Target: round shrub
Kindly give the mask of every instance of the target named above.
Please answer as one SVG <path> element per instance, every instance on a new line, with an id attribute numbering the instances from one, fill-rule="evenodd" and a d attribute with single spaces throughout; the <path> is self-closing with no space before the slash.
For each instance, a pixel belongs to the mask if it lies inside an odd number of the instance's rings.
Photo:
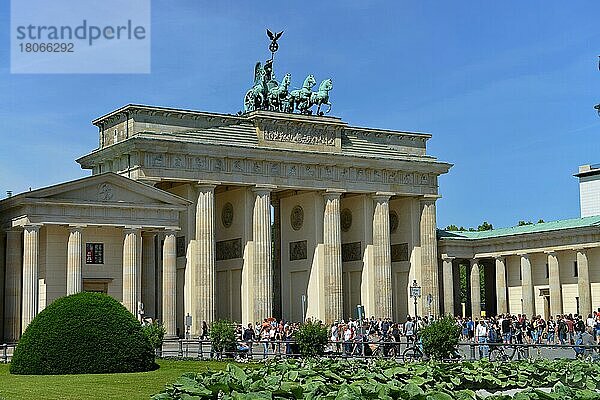
<path id="1" fill-rule="evenodd" d="M 32 374 L 39 375 L 132 372 L 148 371 L 158 368 L 154 360 L 154 350 L 149 340 L 142 330 L 142 326 L 126 308 L 114 299 L 104 294 L 84 292 L 57 299 L 36 316 L 24 332 L 15 350 L 10 366 L 10 373 L 15 374 Z"/>
<path id="2" fill-rule="evenodd" d="M 228 352 L 231 356 L 235 352 L 236 344 L 236 340 L 235 329 L 232 322 L 225 320 L 217 320 L 212 323 L 210 328 L 209 335 L 214 350 L 218 358 L 225 356 Z"/>
<path id="3" fill-rule="evenodd" d="M 305 357 L 315 357 L 323 355 L 329 338 L 329 332 L 326 326 L 321 323 L 321 321 L 313 322 L 309 319 L 307 322 L 300 326 L 294 335 L 295 340 L 298 344 L 301 355 Z"/>
<path id="4" fill-rule="evenodd" d="M 460 329 L 455 320 L 450 314 L 440 319 L 435 321 L 421 330 L 420 334 L 421 334 L 423 349 L 426 354 L 431 357 L 439 360 L 453 358 L 457 349 L 460 333 Z"/>

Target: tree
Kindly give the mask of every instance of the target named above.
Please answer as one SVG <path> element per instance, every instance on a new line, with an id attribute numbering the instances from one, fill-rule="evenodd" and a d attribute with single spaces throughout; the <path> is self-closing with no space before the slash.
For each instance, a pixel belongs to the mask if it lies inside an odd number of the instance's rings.
<path id="1" fill-rule="evenodd" d="M 452 224 L 450 225 L 449 225 L 444 229 L 447 231 L 458 231 L 460 230 L 456 225 Z"/>
<path id="2" fill-rule="evenodd" d="M 521 221 L 518 221 L 518 225 L 516 226 L 522 226 L 531 225 L 534 223 L 530 221 L 519 220 Z"/>
<path id="3" fill-rule="evenodd" d="M 323 355 L 329 338 L 327 326 L 323 325 L 321 321 L 313 322 L 309 320 L 298 329 L 294 335 L 295 340 L 298 344 L 301 355 L 305 357 L 315 357 Z"/>
<path id="4" fill-rule="evenodd" d="M 460 333 L 460 329 L 455 320 L 451 315 L 447 315 L 425 327 L 421 332 L 422 343 L 424 352 L 432 358 L 439 360 L 454 358 L 458 344 Z"/>
<path id="5" fill-rule="evenodd" d="M 489 222 L 485 221 L 480 225 L 478 226 L 477 231 L 484 231 L 493 230 L 493 225 L 488 223 Z"/>
<path id="6" fill-rule="evenodd" d="M 537 223 L 539 224 L 540 223 L 545 223 L 544 219 L 539 219 Z"/>

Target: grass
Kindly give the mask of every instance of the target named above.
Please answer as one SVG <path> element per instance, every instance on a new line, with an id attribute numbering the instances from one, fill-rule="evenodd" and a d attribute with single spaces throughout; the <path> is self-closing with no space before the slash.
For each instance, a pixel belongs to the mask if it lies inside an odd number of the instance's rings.
<path id="1" fill-rule="evenodd" d="M 160 367 L 157 371 L 137 373 L 109 374 L 55 375 L 38 376 L 30 375 L 10 375 L 8 364 L 0 364 L 0 399 L 10 400 L 25 399 L 58 399 L 62 400 L 111 399 L 143 399 L 148 400 L 150 396 L 161 391 L 167 383 L 171 383 L 185 372 L 201 372 L 208 368 L 215 369 L 223 369 L 228 364 L 224 362 L 208 361 L 191 361 L 157 360 Z"/>

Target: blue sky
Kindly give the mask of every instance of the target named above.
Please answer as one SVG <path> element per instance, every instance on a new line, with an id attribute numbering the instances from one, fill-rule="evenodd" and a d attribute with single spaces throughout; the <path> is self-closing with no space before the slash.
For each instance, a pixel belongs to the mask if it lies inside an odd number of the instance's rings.
<path id="1" fill-rule="evenodd" d="M 600 162 L 599 146 L 600 118 L 591 107 L 600 101 L 600 72 L 596 66 L 600 48 L 600 1 L 516 1 L 488 2 L 390 1 L 248 2 L 185 0 L 152 2 L 152 74 L 139 75 L 14 75 L 9 73 L 9 4 L 4 0 L 0 9 L 0 169 L 0 193 L 10 190 L 17 192 L 87 175 L 73 160 L 97 147 L 97 131 L 89 121 L 128 102 L 230 113 L 240 110 L 244 92 L 251 83 L 254 62 L 269 57 L 264 29 L 285 30 L 276 59 L 276 74 L 291 72 L 295 86 L 310 72 L 319 80 L 333 77 L 332 114 L 354 125 L 433 133 L 427 152 L 455 166 L 439 180 L 442 198 L 438 203 L 438 225 L 476 226 L 485 219 L 497 227 L 516 225 L 518 220 L 548 220 L 579 217 L 578 182 L 572 175 L 580 164 Z"/>

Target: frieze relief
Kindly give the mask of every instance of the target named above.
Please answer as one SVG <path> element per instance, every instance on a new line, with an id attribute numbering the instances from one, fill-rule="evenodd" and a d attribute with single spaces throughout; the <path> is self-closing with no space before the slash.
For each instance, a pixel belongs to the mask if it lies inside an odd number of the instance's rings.
<path id="1" fill-rule="evenodd" d="M 328 165 L 322 166 L 315 164 L 277 162 L 265 161 L 256 161 L 244 159 L 202 156 L 190 157 L 188 163 L 186 155 L 179 154 L 165 154 L 147 153 L 145 158 L 149 166 L 155 168 L 170 168 L 182 170 L 191 170 L 221 173 L 268 176 L 300 179 L 344 182 L 397 184 L 402 186 L 419 187 L 425 187 L 429 189 L 414 189 L 415 192 L 425 193 L 436 193 L 437 183 L 437 176 L 433 174 L 380 169 L 345 167 Z"/>
<path id="2" fill-rule="evenodd" d="M 293 261 L 307 259 L 307 240 L 291 242 L 289 244 L 289 257 L 290 261 Z"/>
<path id="3" fill-rule="evenodd" d="M 391 261 L 394 262 L 398 262 L 409 261 L 408 243 L 402 243 L 398 244 L 392 244 L 391 247 Z"/>
<path id="4" fill-rule="evenodd" d="M 242 258 L 242 241 L 241 237 L 236 239 L 227 240 L 221 241 L 217 241 L 215 245 L 215 255 L 216 261 L 220 261 L 232 259 Z"/>
<path id="5" fill-rule="evenodd" d="M 341 247 L 342 253 L 342 262 L 347 262 L 358 261 L 362 260 L 362 253 L 361 242 L 343 243 Z"/>

